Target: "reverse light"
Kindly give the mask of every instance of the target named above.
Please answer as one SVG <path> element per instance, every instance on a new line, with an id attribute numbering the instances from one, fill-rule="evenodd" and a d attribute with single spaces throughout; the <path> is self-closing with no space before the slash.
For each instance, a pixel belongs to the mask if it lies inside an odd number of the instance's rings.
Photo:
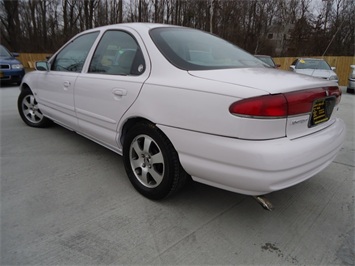
<path id="1" fill-rule="evenodd" d="M 244 99 L 236 102 L 231 105 L 229 109 L 231 114 L 244 117 L 261 118 L 284 118 L 291 115 L 297 115 L 310 113 L 312 110 L 313 104 L 315 100 L 328 97 L 336 97 L 336 104 L 340 103 L 341 95 L 340 88 L 335 86 L 333 87 L 329 87 L 298 91 L 281 94 L 275 94 L 267 95 Z"/>

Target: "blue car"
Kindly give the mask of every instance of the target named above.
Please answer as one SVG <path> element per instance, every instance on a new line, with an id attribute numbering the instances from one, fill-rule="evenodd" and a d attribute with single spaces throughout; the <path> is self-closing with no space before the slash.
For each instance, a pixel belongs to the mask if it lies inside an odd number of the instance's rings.
<path id="1" fill-rule="evenodd" d="M 20 84 L 25 74 L 25 71 L 23 66 L 21 62 L 15 58 L 19 55 L 16 53 L 10 53 L 4 46 L 0 45 L 0 81 L 3 82 Z"/>

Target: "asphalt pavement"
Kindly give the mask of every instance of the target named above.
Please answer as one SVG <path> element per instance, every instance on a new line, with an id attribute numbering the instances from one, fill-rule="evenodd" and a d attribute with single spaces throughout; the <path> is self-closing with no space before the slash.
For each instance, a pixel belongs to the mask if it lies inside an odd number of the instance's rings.
<path id="1" fill-rule="evenodd" d="M 146 199 L 135 191 L 125 174 L 122 157 L 60 126 L 55 126 L 45 129 L 30 128 L 23 123 L 18 114 L 16 104 L 19 89 L 15 86 L 0 87 L 1 147 L 1 217 L 1 255 L 0 265 L 301 265 L 354 265 L 354 211 L 355 123 L 354 119 L 355 105 L 355 95 L 343 93 L 339 116 L 347 123 L 347 137 L 344 146 L 333 163 L 323 171 L 307 181 L 290 188 L 267 195 L 275 208 L 272 212 L 266 211 L 251 197 L 229 192 L 192 182 L 175 196 L 159 202 Z"/>

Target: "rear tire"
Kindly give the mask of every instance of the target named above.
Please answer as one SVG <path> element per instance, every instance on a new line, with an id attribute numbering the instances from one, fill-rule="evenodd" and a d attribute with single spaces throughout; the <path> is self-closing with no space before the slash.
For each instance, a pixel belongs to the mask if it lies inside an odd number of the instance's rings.
<path id="1" fill-rule="evenodd" d="M 355 94 L 353 93 L 355 93 L 355 89 L 353 88 L 351 88 L 347 87 L 347 93 Z"/>
<path id="2" fill-rule="evenodd" d="M 127 174 L 132 184 L 138 192 L 148 198 L 156 200 L 162 199 L 175 193 L 185 184 L 188 176 L 182 167 L 179 161 L 178 155 L 172 144 L 166 136 L 154 125 L 150 123 L 140 122 L 132 127 L 126 134 L 123 146 L 123 151 L 124 163 Z"/>
<path id="3" fill-rule="evenodd" d="M 30 89 L 25 89 L 23 90 L 22 90 L 18 98 L 18 103 L 17 101 L 18 109 L 19 113 L 22 119 L 28 126 L 40 128 L 49 126 L 51 122 L 51 120 L 50 120 L 44 116 L 38 107 L 38 104 L 33 94 Z"/>

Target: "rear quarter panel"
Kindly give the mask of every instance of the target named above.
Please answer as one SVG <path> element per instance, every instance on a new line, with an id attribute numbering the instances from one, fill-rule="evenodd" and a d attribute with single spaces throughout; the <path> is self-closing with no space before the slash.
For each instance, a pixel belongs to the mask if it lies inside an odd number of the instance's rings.
<path id="1" fill-rule="evenodd" d="M 231 104 L 243 98 L 256 96 L 266 92 L 254 89 L 245 87 L 192 77 L 186 71 L 177 71 L 174 76 L 159 78 L 149 78 L 144 85 L 138 98 L 122 119 L 121 124 L 128 119 L 132 117 L 143 117 L 157 124 L 199 132 L 236 138 L 249 139 L 271 139 L 285 136 L 286 119 L 250 119 L 234 116 L 228 111 Z"/>

